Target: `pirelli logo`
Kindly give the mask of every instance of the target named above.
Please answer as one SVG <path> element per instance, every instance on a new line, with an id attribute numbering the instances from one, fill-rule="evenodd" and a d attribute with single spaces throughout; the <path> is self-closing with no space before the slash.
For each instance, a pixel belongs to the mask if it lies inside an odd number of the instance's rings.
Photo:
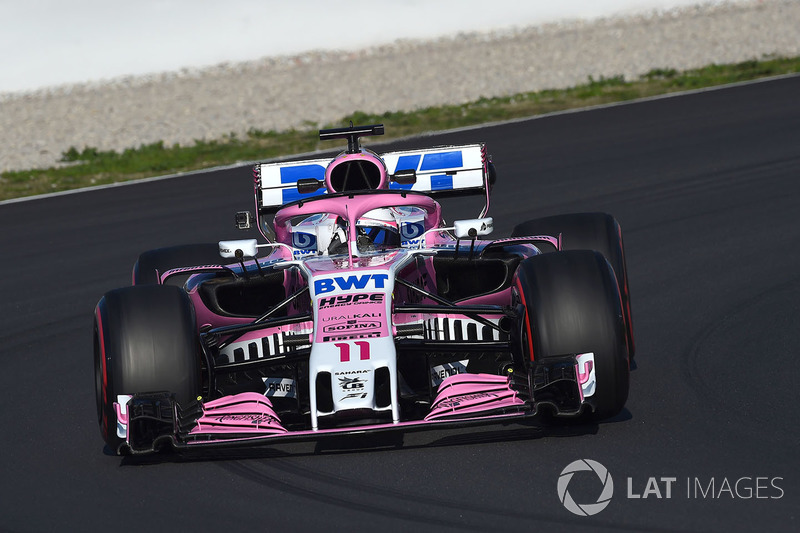
<path id="1" fill-rule="evenodd" d="M 372 332 L 368 333 L 353 333 L 334 336 L 323 336 L 323 342 L 358 339 L 371 338 L 376 338 L 380 336 L 380 332 Z"/>

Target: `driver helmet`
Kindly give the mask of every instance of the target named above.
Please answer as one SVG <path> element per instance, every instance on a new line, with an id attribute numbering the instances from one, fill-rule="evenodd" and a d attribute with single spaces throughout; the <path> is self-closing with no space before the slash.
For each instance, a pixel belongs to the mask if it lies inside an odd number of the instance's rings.
<path id="1" fill-rule="evenodd" d="M 347 223 L 341 216 L 335 216 L 335 224 L 326 229 L 326 239 L 319 239 L 320 243 L 320 250 L 327 250 L 327 255 L 331 255 L 346 254 L 348 250 L 347 246 L 348 240 Z"/>
<path id="2" fill-rule="evenodd" d="M 357 247 L 359 252 L 369 252 L 390 249 L 400 248 L 401 242 L 399 227 L 395 214 L 391 208 L 377 208 L 368 212 L 358 219 L 357 224 Z"/>

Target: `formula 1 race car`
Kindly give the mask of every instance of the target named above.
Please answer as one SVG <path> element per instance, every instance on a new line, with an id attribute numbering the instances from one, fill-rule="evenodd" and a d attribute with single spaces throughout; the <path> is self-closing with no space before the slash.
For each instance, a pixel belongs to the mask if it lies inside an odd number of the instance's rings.
<path id="1" fill-rule="evenodd" d="M 629 363 L 634 351 L 629 294 L 621 229 L 613 217 L 602 213 L 566 214 L 517 224 L 510 238 L 483 240 L 492 230 L 492 219 L 486 216 L 496 172 L 483 143 L 377 154 L 360 146 L 360 136 L 383 134 L 383 125 L 352 127 L 320 131 L 320 139 L 346 139 L 349 147 L 334 158 L 255 165 L 255 212 L 236 212 L 236 225 L 243 230 L 256 226 L 263 238 L 163 248 L 142 253 L 133 269 L 133 285 L 106 293 L 96 307 L 94 333 L 97 412 L 103 438 L 114 453 L 151 453 L 163 448 L 190 450 L 212 447 L 251 446 L 336 435 L 505 422 L 540 417 L 590 422 L 612 417 L 623 409 L 629 389 Z M 465 194 L 485 195 L 486 205 L 478 218 L 445 224 L 437 198 Z"/>

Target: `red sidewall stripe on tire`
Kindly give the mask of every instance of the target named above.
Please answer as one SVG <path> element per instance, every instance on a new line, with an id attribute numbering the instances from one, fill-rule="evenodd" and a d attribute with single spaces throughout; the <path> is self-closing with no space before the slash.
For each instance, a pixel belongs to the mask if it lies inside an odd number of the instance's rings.
<path id="1" fill-rule="evenodd" d="M 515 282 L 517 288 L 524 307 L 526 311 L 525 314 L 525 321 L 527 330 L 528 338 L 528 342 L 530 354 L 530 360 L 534 362 L 533 338 L 530 323 L 530 317 L 528 312 L 528 308 L 519 278 L 517 278 Z"/>
<path id="2" fill-rule="evenodd" d="M 108 418 L 107 405 L 109 404 L 108 399 L 108 384 L 106 358 L 102 318 L 99 306 L 96 309 L 96 318 L 98 326 L 98 336 L 100 348 L 100 353 L 102 373 L 102 424 L 101 431 L 105 439 L 107 439 L 109 430 L 108 425 Z"/>
<path id="3" fill-rule="evenodd" d="M 626 267 L 626 261 L 623 242 L 621 226 L 617 223 L 617 230 L 619 241 L 619 247 L 622 255 L 623 275 L 623 287 L 619 287 L 622 302 L 624 309 L 626 328 L 626 343 L 631 344 L 628 346 L 629 352 L 629 356 L 635 352 L 635 344 L 632 326 L 632 314 L 631 310 L 629 285 Z"/>

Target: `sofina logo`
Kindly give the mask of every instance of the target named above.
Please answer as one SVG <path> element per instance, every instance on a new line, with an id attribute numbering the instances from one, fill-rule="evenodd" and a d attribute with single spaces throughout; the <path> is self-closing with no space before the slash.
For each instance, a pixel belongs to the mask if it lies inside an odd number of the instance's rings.
<path id="1" fill-rule="evenodd" d="M 566 509 L 575 514 L 581 516 L 591 516 L 597 514 L 607 507 L 613 495 L 613 481 L 611 475 L 603 465 L 596 461 L 588 459 L 581 459 L 573 462 L 563 469 L 558 480 L 557 489 L 559 499 Z M 602 485 L 602 490 L 596 502 L 580 504 L 574 501 L 568 490 L 568 486 L 575 473 L 583 471 L 591 471 L 595 474 Z"/>

